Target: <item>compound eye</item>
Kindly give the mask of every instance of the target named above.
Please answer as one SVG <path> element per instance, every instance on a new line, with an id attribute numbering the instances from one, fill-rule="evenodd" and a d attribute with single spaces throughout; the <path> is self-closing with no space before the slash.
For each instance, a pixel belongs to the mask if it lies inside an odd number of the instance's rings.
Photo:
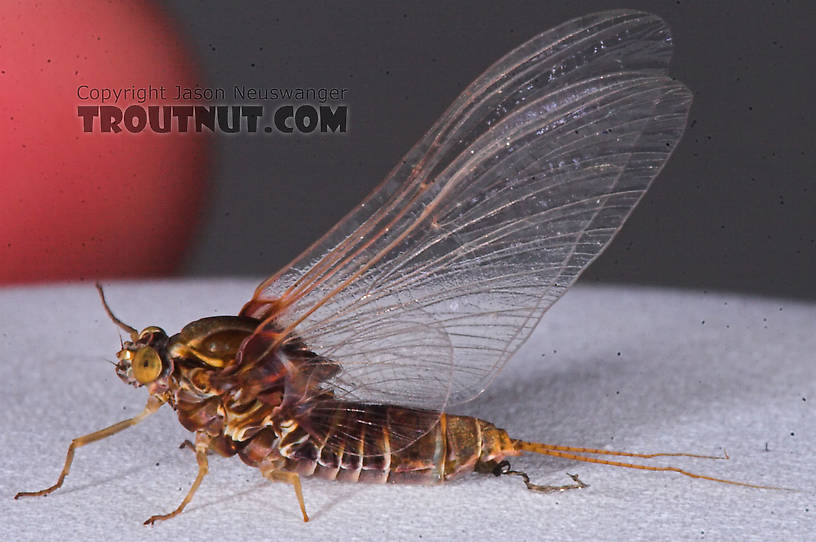
<path id="1" fill-rule="evenodd" d="M 161 373 L 162 369 L 162 364 L 161 357 L 155 349 L 145 346 L 136 351 L 131 363 L 132 373 L 135 379 L 142 384 L 148 384 L 156 380 Z"/>
<path id="2" fill-rule="evenodd" d="M 158 327 L 154 326 L 149 326 L 143 330 L 139 333 L 138 340 L 143 344 L 153 344 L 157 341 L 162 337 L 166 337 L 165 331 Z"/>

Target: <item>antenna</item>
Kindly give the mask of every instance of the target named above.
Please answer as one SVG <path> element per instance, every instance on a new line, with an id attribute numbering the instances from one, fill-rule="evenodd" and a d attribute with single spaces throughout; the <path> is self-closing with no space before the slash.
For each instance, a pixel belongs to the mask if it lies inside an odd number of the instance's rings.
<path id="1" fill-rule="evenodd" d="M 96 281 L 95 285 L 98 291 L 104 308 L 108 316 L 115 324 L 128 333 L 135 343 L 138 339 L 138 333 L 136 329 L 124 323 L 113 314 L 106 301 L 103 289 L 100 283 Z"/>

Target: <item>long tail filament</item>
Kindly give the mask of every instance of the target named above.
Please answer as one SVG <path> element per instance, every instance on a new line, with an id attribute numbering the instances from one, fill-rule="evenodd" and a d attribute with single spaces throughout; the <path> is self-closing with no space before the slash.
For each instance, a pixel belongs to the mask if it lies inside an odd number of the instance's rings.
<path id="1" fill-rule="evenodd" d="M 728 455 L 718 456 L 711 456 L 683 453 L 658 453 L 646 454 L 614 451 L 599 449 L 552 445 L 541 443 L 518 440 L 512 440 L 516 450 L 585 462 L 650 471 L 675 472 L 693 478 L 746 487 L 761 489 L 790 490 L 782 487 L 761 485 L 735 481 L 694 473 L 675 467 L 667 467 L 643 465 L 590 457 L 581 454 L 593 454 L 645 458 L 664 457 L 686 457 L 708 459 L 729 459 Z"/>

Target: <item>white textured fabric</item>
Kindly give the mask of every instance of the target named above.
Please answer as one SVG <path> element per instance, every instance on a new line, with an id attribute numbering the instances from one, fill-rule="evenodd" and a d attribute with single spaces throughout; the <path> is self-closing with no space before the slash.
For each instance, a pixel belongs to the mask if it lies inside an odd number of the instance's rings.
<path id="1" fill-rule="evenodd" d="M 11 500 L 15 491 L 40 489 L 56 481 L 70 439 L 140 412 L 145 393 L 122 385 L 105 359 L 114 359 L 118 345 L 117 329 L 107 320 L 91 284 L 0 290 L 0 447 L 0 540 L 166 540 L 215 539 L 244 540 L 299 540 L 620 539 L 680 540 L 811 539 L 816 529 L 816 305 L 787 300 L 762 299 L 733 294 L 619 287 L 576 287 L 551 309 L 529 341 L 482 396 L 457 412 L 488 418 L 515 437 L 558 444 L 640 451 L 687 451 L 716 455 L 727 449 L 731 461 L 683 459 L 650 462 L 736 480 L 798 488 L 798 492 L 756 490 L 691 479 L 672 473 L 652 473 L 538 457 L 515 460 L 512 467 L 528 471 L 534 483 L 568 483 L 565 472 L 578 473 L 590 488 L 550 495 L 529 492 L 517 477 L 477 476 L 435 487 L 354 485 L 306 479 L 302 488 L 312 522 L 303 524 L 291 486 L 267 482 L 237 459 L 210 458 L 210 474 L 183 515 L 148 528 L 141 524 L 149 515 L 171 511 L 183 497 L 197 472 L 192 452 L 177 447 L 188 435 L 167 407 L 135 428 L 78 450 L 72 470 L 62 489 L 46 498 Z M 107 289 L 110 304 L 121 319 L 139 329 L 154 323 L 171 333 L 202 315 L 234 314 L 249 297 L 256 282 L 240 280 L 110 284 Z"/>

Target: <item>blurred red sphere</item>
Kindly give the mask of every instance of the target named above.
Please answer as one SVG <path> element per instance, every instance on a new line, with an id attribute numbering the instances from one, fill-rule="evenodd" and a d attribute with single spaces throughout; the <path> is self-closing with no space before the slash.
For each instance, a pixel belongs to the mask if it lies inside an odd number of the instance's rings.
<path id="1" fill-rule="evenodd" d="M 183 257 L 199 217 L 205 190 L 205 175 L 208 164 L 208 138 L 205 134 L 140 132 L 100 133 L 98 128 L 86 134 L 76 108 L 81 105 L 100 105 L 99 100 L 81 100 L 76 93 L 80 85 L 96 88 L 167 87 L 168 98 L 174 96 L 176 85 L 193 86 L 200 83 L 194 63 L 170 18 L 149 3 L 124 1 L 108 2 L 89 0 L 66 2 L 52 1 L 0 3 L 0 146 L 0 283 L 158 275 L 173 272 Z M 139 101 L 131 98 L 110 104 L 123 109 Z M 168 103 L 154 99 L 142 105 Z"/>

